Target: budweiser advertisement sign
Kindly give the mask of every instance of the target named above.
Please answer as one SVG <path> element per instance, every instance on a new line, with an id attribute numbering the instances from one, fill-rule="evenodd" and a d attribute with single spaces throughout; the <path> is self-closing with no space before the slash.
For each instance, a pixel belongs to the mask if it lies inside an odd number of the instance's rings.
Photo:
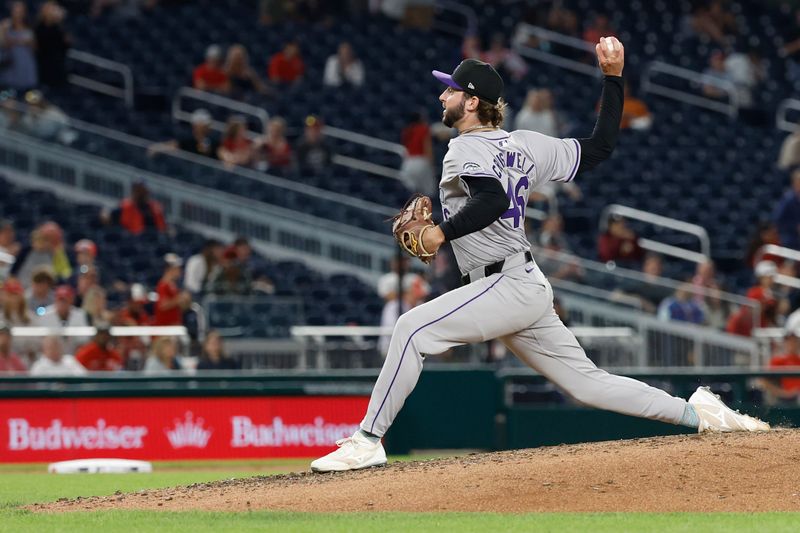
<path id="1" fill-rule="evenodd" d="M 337 397 L 143 398 L 2 400 L 0 404 L 0 462 L 30 462 L 102 457 L 154 460 L 297 457 L 312 457 L 330 451 L 338 440 L 355 432 L 367 406 L 368 398 L 359 396 Z"/>

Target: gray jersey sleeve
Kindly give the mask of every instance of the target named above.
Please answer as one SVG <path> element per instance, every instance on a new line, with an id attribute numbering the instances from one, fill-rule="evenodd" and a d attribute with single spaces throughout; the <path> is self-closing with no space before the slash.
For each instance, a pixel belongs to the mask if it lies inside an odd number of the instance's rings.
<path id="1" fill-rule="evenodd" d="M 537 186 L 551 181 L 568 182 L 573 180 L 577 172 L 580 163 L 581 149 L 580 143 L 574 138 L 561 139 L 552 137 L 533 131 L 518 130 L 511 134 L 513 144 L 520 149 L 533 160 L 536 166 L 535 179 Z"/>

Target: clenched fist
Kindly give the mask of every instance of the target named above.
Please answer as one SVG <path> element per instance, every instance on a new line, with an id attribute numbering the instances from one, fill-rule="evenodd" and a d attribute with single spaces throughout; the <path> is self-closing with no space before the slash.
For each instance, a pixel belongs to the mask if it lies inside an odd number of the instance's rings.
<path id="1" fill-rule="evenodd" d="M 601 37 L 599 42 L 595 48 L 600 68 L 604 75 L 615 76 L 621 76 L 624 65 L 624 48 L 621 42 L 617 38 L 613 37 Z"/>

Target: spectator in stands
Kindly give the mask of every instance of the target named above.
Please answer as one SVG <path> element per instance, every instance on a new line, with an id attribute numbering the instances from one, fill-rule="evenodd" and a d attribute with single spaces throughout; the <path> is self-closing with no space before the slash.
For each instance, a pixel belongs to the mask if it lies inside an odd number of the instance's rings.
<path id="1" fill-rule="evenodd" d="M 732 38 L 738 32 L 735 16 L 730 12 L 726 10 L 722 0 L 712 0 L 708 1 L 699 1 L 694 4 L 691 13 L 688 18 L 688 25 L 690 30 L 698 37 L 711 39 L 715 43 L 724 47 L 729 46 Z"/>
<path id="2" fill-rule="evenodd" d="M 100 280 L 98 271 L 96 267 L 90 267 L 79 273 L 75 281 L 76 299 L 75 305 L 81 307 L 83 306 L 84 300 L 91 289 L 95 287 L 100 287 Z"/>
<path id="3" fill-rule="evenodd" d="M 693 290 L 691 284 L 687 283 L 682 283 L 675 291 L 674 295 L 661 302 L 658 312 L 658 316 L 663 320 L 669 320 L 687 322 L 695 324 L 704 324 L 705 320 L 705 316 L 703 308 L 693 297 Z"/>
<path id="4" fill-rule="evenodd" d="M 148 301 L 146 288 L 141 284 L 136 283 L 131 285 L 129 297 L 126 302 L 125 306 L 118 311 L 114 321 L 116 325 L 129 326 L 140 326 L 151 325 L 152 319 L 144 307 Z"/>
<path id="5" fill-rule="evenodd" d="M 775 354 L 769 361 L 769 368 L 777 370 L 800 370 L 800 331 L 796 327 L 790 330 L 788 323 L 785 331 L 782 349 Z M 760 383 L 764 385 L 768 393 L 780 400 L 796 400 L 800 394 L 800 378 L 794 377 L 783 377 L 779 379 L 779 385 L 775 385 L 772 380 L 764 380 Z"/>
<path id="6" fill-rule="evenodd" d="M 193 72 L 193 87 L 199 90 L 219 93 L 224 94 L 228 94 L 231 89 L 230 81 L 222 65 L 222 48 L 218 45 L 212 44 L 206 50 L 204 63 L 196 67 Z"/>
<path id="7" fill-rule="evenodd" d="M 402 306 L 396 294 L 396 288 L 399 284 L 397 274 L 393 273 L 380 279 L 385 286 L 379 288 L 379 293 L 394 295 L 391 299 L 387 299 L 384 305 L 381 317 L 381 327 L 388 328 L 393 328 L 402 314 L 424 302 L 430 292 L 430 287 L 420 275 L 412 273 L 407 273 L 403 276 L 402 283 L 403 292 L 402 297 Z M 386 356 L 389 347 L 390 335 L 382 335 L 379 340 L 379 346 L 382 356 Z"/>
<path id="8" fill-rule="evenodd" d="M 212 330 L 207 334 L 203 344 L 203 349 L 197 366 L 197 370 L 236 370 L 240 368 L 240 363 L 226 353 L 220 333 L 216 330 Z"/>
<path id="9" fill-rule="evenodd" d="M 174 139 L 153 144 L 148 147 L 148 156 L 151 157 L 160 153 L 167 153 L 179 150 L 216 159 L 218 152 L 218 143 L 214 140 L 211 130 L 211 124 L 212 118 L 210 114 L 207 110 L 201 108 L 194 111 L 191 116 L 191 134 L 178 139 Z"/>
<path id="10" fill-rule="evenodd" d="M 725 99 L 728 97 L 726 91 L 722 88 L 733 81 L 730 74 L 725 67 L 726 55 L 722 50 L 715 50 L 711 55 L 709 61 L 709 66 L 703 71 L 703 83 L 702 90 L 704 95 L 709 98 L 718 99 Z"/>
<path id="11" fill-rule="evenodd" d="M 585 276 L 585 272 L 578 261 L 572 258 L 548 252 L 560 252 L 570 254 L 571 250 L 563 231 L 563 219 L 559 213 L 550 215 L 543 221 L 538 234 L 532 240 L 544 249 L 541 256 L 536 259 L 541 268 L 549 278 L 581 282 Z"/>
<path id="12" fill-rule="evenodd" d="M 106 292 L 100 285 L 93 285 L 85 292 L 82 304 L 82 308 L 86 314 L 88 324 L 92 326 L 98 323 L 108 323 L 113 317 L 113 313 L 107 308 L 107 301 Z"/>
<path id="13" fill-rule="evenodd" d="M 620 128 L 625 129 L 645 130 L 651 128 L 653 120 L 652 116 L 647 106 L 644 101 L 632 95 L 630 89 L 630 85 L 626 82 L 624 85 L 624 97 L 623 111 Z"/>
<path id="14" fill-rule="evenodd" d="M 662 285 L 663 260 L 660 255 L 653 253 L 648 253 L 645 257 L 642 268 L 643 280 L 637 280 L 630 279 L 623 283 L 622 290 L 624 294 L 631 294 L 639 298 L 642 305 L 642 309 L 649 313 L 656 313 L 660 303 L 669 296 L 670 290 Z"/>
<path id="15" fill-rule="evenodd" d="M 773 219 L 777 228 L 781 245 L 796 250 L 800 249 L 800 168 L 793 170 L 791 177 L 791 188 L 785 192 L 775 209 L 773 215 Z"/>
<path id="16" fill-rule="evenodd" d="M 293 160 L 293 154 L 291 146 L 286 137 L 286 121 L 280 117 L 273 117 L 268 121 L 267 133 L 260 141 L 260 148 L 257 153 L 257 158 L 256 167 L 261 170 L 268 170 L 272 172 L 285 173 L 291 167 Z"/>
<path id="17" fill-rule="evenodd" d="M 75 141 L 77 133 L 69 127 L 69 118 L 65 112 L 45 99 L 41 92 L 37 90 L 33 90 L 25 92 L 25 101 L 28 105 L 26 112 L 21 121 L 21 130 L 30 135 L 49 141 L 56 141 L 63 144 L 68 145 Z"/>
<path id="18" fill-rule="evenodd" d="M 36 45 L 35 36 L 27 21 L 27 8 L 25 2 L 21 1 L 11 2 L 10 17 L 0 21 L 0 87 L 23 91 L 35 88 L 38 84 L 37 66 L 34 51 Z"/>
<path id="19" fill-rule="evenodd" d="M 164 272 L 156 288 L 158 299 L 156 303 L 153 324 L 158 326 L 179 325 L 183 324 L 183 312 L 189 308 L 192 301 L 191 294 L 187 291 L 179 289 L 178 282 L 181 278 L 183 262 L 179 256 L 173 253 L 169 253 L 164 256 L 165 267 Z"/>
<path id="20" fill-rule="evenodd" d="M 231 247 L 235 255 L 235 260 L 244 277 L 252 280 L 252 289 L 259 292 L 270 294 L 275 293 L 275 287 L 273 281 L 266 275 L 264 262 L 258 256 L 253 253 L 253 249 L 247 238 L 240 236 L 235 239 Z"/>
<path id="21" fill-rule="evenodd" d="M 89 327 L 88 320 L 84 310 L 73 305 L 75 297 L 75 293 L 71 286 L 67 285 L 60 285 L 55 292 L 55 303 L 46 308 L 44 314 L 35 318 L 34 325 L 41 327 L 53 328 L 72 327 Z M 68 350 L 73 353 L 76 347 L 88 341 L 86 337 L 70 337 L 65 342 Z"/>
<path id="22" fill-rule="evenodd" d="M 0 252 L 1 252 L 15 256 L 20 252 L 21 246 L 19 242 L 16 239 L 15 229 L 12 221 L 5 219 L 0 219 Z"/>
<path id="23" fill-rule="evenodd" d="M 80 347 L 75 354 L 75 358 L 89 371 L 117 371 L 123 369 L 123 359 L 119 352 L 111 346 L 112 337 L 110 331 L 111 327 L 109 323 L 105 322 L 99 322 L 95 324 L 96 329 L 96 333 L 91 341 Z"/>
<path id="24" fill-rule="evenodd" d="M 326 62 L 323 77 L 323 85 L 330 87 L 339 87 L 343 85 L 348 85 L 354 87 L 360 87 L 363 85 L 365 76 L 363 65 L 361 61 L 356 55 L 350 43 L 346 42 L 342 42 L 339 46 L 336 54 L 329 56 Z"/>
<path id="25" fill-rule="evenodd" d="M 34 29 L 36 44 L 36 57 L 40 84 L 55 88 L 64 86 L 67 81 L 66 58 L 68 50 L 71 44 L 71 37 L 67 34 L 63 24 L 66 12 L 56 1 L 46 1 L 40 8 L 37 24 Z"/>
<path id="26" fill-rule="evenodd" d="M 31 244 L 20 251 L 11 272 L 24 283 L 29 283 L 34 269 L 39 266 L 45 265 L 51 267 L 57 279 L 66 280 L 71 276 L 72 270 L 69 260 L 64 249 L 63 232 L 59 225 L 51 221 L 40 225 L 31 232 Z"/>
<path id="27" fill-rule="evenodd" d="M 177 358 L 177 353 L 178 349 L 176 340 L 172 337 L 160 337 L 151 344 L 150 351 L 142 371 L 146 374 L 151 374 L 165 372 L 173 370 L 182 370 Z"/>
<path id="28" fill-rule="evenodd" d="M 720 289 L 720 285 L 716 278 L 716 272 L 714 262 L 710 260 L 705 261 L 697 264 L 695 274 L 692 278 L 692 285 L 694 290 L 695 298 L 701 305 L 705 305 L 706 299 L 704 293 Z"/>
<path id="29" fill-rule="evenodd" d="M 152 320 L 145 308 L 147 301 L 147 292 L 142 284 L 131 284 L 129 296 L 124 307 L 118 310 L 113 321 L 113 325 L 124 326 L 142 326 L 151 325 Z M 145 356 L 147 352 L 147 347 L 142 337 L 136 336 L 126 336 L 117 338 L 117 348 L 125 362 L 125 368 L 129 370 L 139 370 L 143 367 Z"/>
<path id="30" fill-rule="evenodd" d="M 601 37 L 617 36 L 616 30 L 612 26 L 608 15 L 603 13 L 598 13 L 593 17 L 592 21 L 588 24 L 583 33 L 583 40 L 593 45 L 599 42 Z"/>
<path id="31" fill-rule="evenodd" d="M 184 288 L 194 295 L 199 295 L 204 289 L 209 278 L 213 276 L 218 268 L 224 251 L 224 248 L 221 242 L 215 239 L 209 239 L 204 244 L 200 252 L 192 256 L 187 260 L 184 277 Z"/>
<path id="32" fill-rule="evenodd" d="M 133 235 L 139 235 L 149 230 L 155 230 L 159 232 L 165 232 L 167 228 L 161 204 L 156 200 L 151 198 L 149 189 L 144 181 L 138 181 L 132 185 L 130 197 L 123 199 L 118 207 L 110 215 L 103 218 L 108 222 L 118 224 Z"/>
<path id="33" fill-rule="evenodd" d="M 26 299 L 28 303 L 28 310 L 35 316 L 40 316 L 44 314 L 46 308 L 54 303 L 54 294 L 53 290 L 56 282 L 54 274 L 51 267 L 44 265 L 34 269 L 31 278 L 30 288 L 26 292 Z"/>
<path id="34" fill-rule="evenodd" d="M 514 129 L 521 130 L 526 130 L 538 132 L 549 136 L 558 137 L 563 129 L 554 106 L 553 96 L 551 91 L 547 89 L 532 89 L 528 91 L 524 107 L 517 115 L 515 122 Z"/>
<path id="35" fill-rule="evenodd" d="M 569 36 L 577 37 L 579 34 L 579 27 L 577 14 L 566 6 L 564 2 L 555 1 L 550 4 L 550 8 L 546 16 L 546 25 L 547 29 Z"/>
<path id="36" fill-rule="evenodd" d="M 288 17 L 290 9 L 295 6 L 285 0 L 259 0 L 258 6 L 259 22 L 261 25 L 268 26 L 281 23 Z"/>
<path id="37" fill-rule="evenodd" d="M 759 327 L 774 327 L 777 325 L 776 320 L 776 313 L 780 304 L 778 296 L 775 290 L 775 276 L 778 271 L 777 266 L 774 262 L 762 260 L 755 266 L 755 275 L 758 283 L 746 292 L 746 297 L 758 301 L 761 305 L 761 314 Z"/>
<path id="38" fill-rule="evenodd" d="M 298 169 L 301 174 L 312 175 L 320 175 L 331 169 L 333 154 L 333 150 L 323 135 L 322 131 L 323 123 L 320 118 L 313 116 L 307 116 L 305 123 L 304 137 L 297 143 L 295 151 Z"/>
<path id="39" fill-rule="evenodd" d="M 27 366 L 23 361 L 12 349 L 12 335 L 10 326 L 4 323 L 0 323 L 0 375 L 7 374 L 24 373 L 28 371 Z"/>
<path id="40" fill-rule="evenodd" d="M 227 166 L 249 166 L 253 163 L 254 155 L 254 149 L 253 142 L 247 137 L 247 124 L 243 116 L 235 115 L 228 119 L 221 143 L 217 152 L 218 158 Z"/>
<path id="41" fill-rule="evenodd" d="M 409 116 L 407 124 L 401 132 L 401 141 L 407 153 L 403 160 L 401 168 L 401 178 L 409 190 L 427 195 L 434 195 L 438 189 L 438 184 L 434 175 L 432 139 L 428 123 L 422 112 L 412 112 Z"/>
<path id="42" fill-rule="evenodd" d="M 42 352 L 40 356 L 30 368 L 30 376 L 81 376 L 87 373 L 86 369 L 77 361 L 73 355 L 66 354 L 64 344 L 60 337 L 55 335 L 45 336 L 42 342 Z"/>
<path id="43" fill-rule="evenodd" d="M 249 55 L 246 48 L 241 44 L 234 44 L 228 48 L 223 69 L 229 81 L 230 87 L 230 96 L 237 99 L 242 99 L 251 93 L 267 94 L 267 87 L 257 74 L 250 64 Z"/>
<path id="44" fill-rule="evenodd" d="M 492 38 L 489 49 L 482 55 L 482 60 L 490 64 L 503 74 L 515 81 L 519 81 L 524 77 L 528 70 L 527 65 L 523 59 L 506 45 L 505 39 L 505 35 L 501 33 L 497 33 Z"/>
<path id="45" fill-rule="evenodd" d="M 610 261 L 625 262 L 640 262 L 644 256 L 644 250 L 639 246 L 638 237 L 627 225 L 624 218 L 620 216 L 612 216 L 608 221 L 608 226 L 606 231 L 600 237 L 598 245 L 598 253 L 600 261 L 606 262 Z"/>
<path id="46" fill-rule="evenodd" d="M 237 260 L 237 255 L 235 249 L 229 247 L 223 254 L 219 269 L 215 270 L 208 281 L 207 288 L 207 292 L 211 294 L 223 295 L 228 294 L 244 295 L 249 294 L 252 284 L 252 279 L 248 273 Z"/>
<path id="47" fill-rule="evenodd" d="M 289 84 L 297 82 L 301 79 L 305 71 L 305 65 L 300 54 L 299 44 L 295 41 L 289 41 L 285 45 L 283 50 L 273 55 L 270 59 L 268 67 L 268 77 L 273 83 L 282 84 Z"/>
<path id="48" fill-rule="evenodd" d="M 749 241 L 745 255 L 745 262 L 751 269 L 755 267 L 755 257 L 759 250 L 764 246 L 769 244 L 774 245 L 780 245 L 780 240 L 777 228 L 774 223 L 767 221 L 760 221 L 756 231 Z M 781 258 L 767 254 L 762 259 L 770 260 L 779 265 Z"/>
<path id="49" fill-rule="evenodd" d="M 800 124 L 798 124 L 797 129 L 788 135 L 784 140 L 782 144 L 777 163 L 778 168 L 785 171 L 797 166 L 800 166 Z"/>
<path id="50" fill-rule="evenodd" d="M 2 322 L 9 326 L 30 326 L 32 316 L 28 308 L 25 298 L 25 291 L 23 286 L 16 278 L 9 278 L 3 283 L 2 302 L 2 309 L 3 311 Z"/>
<path id="51" fill-rule="evenodd" d="M 730 80 L 735 84 L 738 91 L 739 102 L 740 106 L 747 108 L 752 108 L 755 102 L 753 96 L 759 85 L 766 79 L 767 75 L 766 68 L 758 48 L 751 47 L 745 52 L 734 52 L 727 56 L 724 63 L 726 71 Z"/>

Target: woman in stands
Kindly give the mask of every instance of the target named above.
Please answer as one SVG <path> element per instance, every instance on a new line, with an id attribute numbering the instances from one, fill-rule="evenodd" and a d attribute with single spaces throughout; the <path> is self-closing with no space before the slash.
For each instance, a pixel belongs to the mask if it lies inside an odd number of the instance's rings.
<path id="1" fill-rule="evenodd" d="M 151 343 L 151 351 L 144 365 L 143 372 L 147 374 L 165 372 L 173 370 L 181 370 L 181 366 L 176 358 L 178 349 L 176 340 L 172 337 L 161 337 Z"/>
<path id="2" fill-rule="evenodd" d="M 228 77 L 231 89 L 230 96 L 237 99 L 243 99 L 248 95 L 253 93 L 266 94 L 267 90 L 266 86 L 256 73 L 249 63 L 249 56 L 245 47 L 240 44 L 234 44 L 228 48 L 226 59 L 224 65 L 224 70 Z"/>
<path id="3" fill-rule="evenodd" d="M 197 368 L 199 370 L 235 370 L 240 368 L 240 363 L 226 354 L 220 333 L 215 330 L 211 330 L 207 335 L 203 344 L 203 350 Z"/>
<path id="4" fill-rule="evenodd" d="M 228 120 L 220 148 L 218 150 L 218 156 L 221 161 L 228 166 L 250 166 L 253 160 L 254 151 L 253 148 L 253 143 L 247 136 L 247 124 L 243 116 L 231 116 Z"/>

